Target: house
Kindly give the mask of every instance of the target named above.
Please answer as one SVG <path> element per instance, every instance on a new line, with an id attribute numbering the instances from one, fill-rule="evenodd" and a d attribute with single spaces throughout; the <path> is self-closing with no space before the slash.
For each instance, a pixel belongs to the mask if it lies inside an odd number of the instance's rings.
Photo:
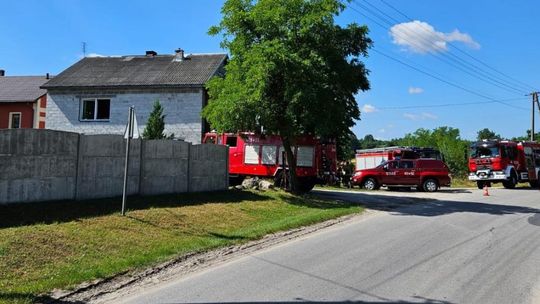
<path id="1" fill-rule="evenodd" d="M 201 118 L 201 110 L 207 104 L 208 96 L 204 86 L 212 76 L 223 75 L 227 54 L 195 54 L 185 55 L 183 50 L 179 49 L 172 55 L 159 55 L 153 51 L 147 51 L 145 55 L 83 58 L 42 86 L 48 93 L 47 118 L 47 128 L 89 134 L 123 134 L 127 123 L 129 106 L 134 106 L 141 134 L 153 107 L 153 103 L 158 100 L 164 108 L 166 134 L 174 133 L 174 137 L 193 143 L 200 143 L 204 133 L 208 131 L 207 123 Z"/>
<path id="2" fill-rule="evenodd" d="M 46 90 L 39 87 L 49 80 L 49 76 L 19 76 L 5 76 L 5 71 L 0 69 L 0 129 L 11 128 L 45 128 L 45 110 L 47 102 Z"/>

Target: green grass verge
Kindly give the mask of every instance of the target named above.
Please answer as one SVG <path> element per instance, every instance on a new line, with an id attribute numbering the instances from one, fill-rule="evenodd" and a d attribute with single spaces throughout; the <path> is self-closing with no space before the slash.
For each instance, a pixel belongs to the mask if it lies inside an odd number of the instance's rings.
<path id="1" fill-rule="evenodd" d="M 260 238 L 267 234 L 314 223 L 361 211 L 361 207 L 334 201 L 321 200 L 310 196 L 300 197 L 277 191 L 259 192 L 237 191 L 224 191 L 211 193 L 129 198 L 127 217 L 119 216 L 120 199 L 112 199 L 75 202 L 59 202 L 0 206 L 0 303 L 30 303 L 39 300 L 41 295 L 57 288 L 65 289 L 93 279 L 109 277 L 125 271 L 147 267 L 187 253 L 207 250 Z"/>

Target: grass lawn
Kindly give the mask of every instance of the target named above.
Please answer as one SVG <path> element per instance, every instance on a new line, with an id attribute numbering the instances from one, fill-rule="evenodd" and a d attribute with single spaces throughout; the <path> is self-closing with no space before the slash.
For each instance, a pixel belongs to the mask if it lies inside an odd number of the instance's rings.
<path id="1" fill-rule="evenodd" d="M 70 288 L 82 282 L 111 276 L 129 270 L 146 267 L 186 253 L 201 251 L 260 238 L 266 234 L 314 223 L 361 211 L 360 207 L 334 201 L 320 200 L 309 196 L 299 197 L 280 191 L 257 192 L 241 191 L 225 191 L 211 193 L 129 198 L 127 216 L 122 217 L 119 213 L 121 199 L 111 199 L 76 202 L 59 202 L 0 206 L 0 303 L 30 303 L 38 300 L 39 295 L 57 288 Z"/>

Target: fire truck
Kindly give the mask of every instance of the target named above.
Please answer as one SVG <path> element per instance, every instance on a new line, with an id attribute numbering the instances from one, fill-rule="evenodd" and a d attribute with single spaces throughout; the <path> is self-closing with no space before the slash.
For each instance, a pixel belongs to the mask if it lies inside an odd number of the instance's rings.
<path id="1" fill-rule="evenodd" d="M 248 132 L 219 134 L 214 132 L 205 133 L 203 143 L 227 145 L 229 149 L 229 170 L 230 184 L 240 184 L 245 177 L 254 177 L 273 178 L 277 184 L 282 180 L 284 172 L 288 169 L 281 138 L 276 135 L 260 135 Z M 296 172 L 300 190 L 304 192 L 310 191 L 316 184 L 335 179 L 337 154 L 335 140 L 322 140 L 309 135 L 305 135 L 295 139 L 293 150 L 296 162 Z"/>
<path id="2" fill-rule="evenodd" d="M 370 169 L 376 167 L 385 161 L 399 159 L 407 159 L 430 158 L 440 160 L 442 159 L 439 151 L 432 148 L 409 147 L 401 146 L 356 150 L 355 160 L 356 162 L 356 170 Z"/>
<path id="3" fill-rule="evenodd" d="M 468 164 L 469 168 L 469 180 L 476 181 L 479 189 L 483 188 L 486 183 L 495 183 L 502 182 L 503 186 L 508 189 L 514 189 L 517 183 L 524 182 L 528 182 L 531 187 L 540 187 L 539 179 L 540 173 L 540 143 L 523 141 L 522 142 L 491 140 L 484 140 L 471 144 Z"/>

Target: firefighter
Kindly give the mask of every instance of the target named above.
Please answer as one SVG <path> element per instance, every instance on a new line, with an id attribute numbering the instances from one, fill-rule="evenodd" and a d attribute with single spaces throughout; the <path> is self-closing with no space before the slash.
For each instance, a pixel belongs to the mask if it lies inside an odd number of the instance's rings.
<path id="1" fill-rule="evenodd" d="M 354 170 L 353 165 L 348 160 L 343 166 L 343 178 L 344 186 L 346 186 L 348 188 L 352 188 L 351 178 Z"/>
<path id="2" fill-rule="evenodd" d="M 338 163 L 338 164 L 336 172 L 337 186 L 340 187 L 342 186 L 343 177 L 344 173 L 344 171 L 342 163 Z"/>

